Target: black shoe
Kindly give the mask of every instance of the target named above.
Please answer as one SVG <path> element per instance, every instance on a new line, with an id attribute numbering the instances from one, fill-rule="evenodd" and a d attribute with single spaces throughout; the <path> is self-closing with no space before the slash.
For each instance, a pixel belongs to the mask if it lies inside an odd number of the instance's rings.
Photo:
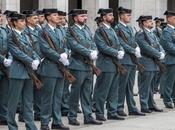
<path id="1" fill-rule="evenodd" d="M 174 107 L 172 103 L 165 103 L 165 107 L 171 109 L 175 108 Z"/>
<path id="2" fill-rule="evenodd" d="M 17 111 L 15 112 L 19 114 L 21 110 L 20 106 L 18 106 L 16 110 Z"/>
<path id="3" fill-rule="evenodd" d="M 58 125 L 52 124 L 51 129 L 55 129 L 64 130 L 70 130 L 70 128 L 65 126 L 64 124 L 56 124 Z"/>
<path id="4" fill-rule="evenodd" d="M 134 112 L 129 112 L 129 115 L 132 116 L 132 115 L 135 116 L 145 116 L 146 114 L 139 111 L 132 111 Z"/>
<path id="5" fill-rule="evenodd" d="M 92 112 L 95 113 L 96 111 L 95 105 L 93 106 L 92 107 Z"/>
<path id="6" fill-rule="evenodd" d="M 62 112 L 62 116 L 67 116 L 68 114 L 68 112 Z"/>
<path id="7" fill-rule="evenodd" d="M 0 120 L 0 125 L 8 125 L 6 120 L 2 121 L 4 120 Z"/>
<path id="8" fill-rule="evenodd" d="M 149 108 L 149 110 L 156 112 L 163 112 L 163 109 L 161 109 L 156 106 L 152 108 Z"/>
<path id="9" fill-rule="evenodd" d="M 98 121 L 92 118 L 91 120 L 84 120 L 84 124 L 89 124 L 96 125 L 100 125 L 104 124 L 100 121 Z"/>
<path id="10" fill-rule="evenodd" d="M 146 113 L 152 113 L 152 111 L 148 109 L 141 109 L 141 112 Z"/>
<path id="11" fill-rule="evenodd" d="M 18 119 L 19 122 L 25 122 L 23 116 L 19 114 Z"/>
<path id="12" fill-rule="evenodd" d="M 50 130 L 49 126 L 41 126 L 40 130 Z"/>
<path id="13" fill-rule="evenodd" d="M 82 113 L 81 109 L 78 107 L 77 113 Z"/>
<path id="14" fill-rule="evenodd" d="M 101 121 L 106 121 L 106 118 L 103 116 L 96 116 L 96 120 Z"/>
<path id="15" fill-rule="evenodd" d="M 81 124 L 75 119 L 71 120 L 69 120 L 69 124 L 71 125 L 78 126 Z"/>
<path id="16" fill-rule="evenodd" d="M 138 96 L 138 93 L 134 93 L 133 96 Z"/>
<path id="17" fill-rule="evenodd" d="M 117 114 L 120 116 L 124 116 L 124 117 L 128 115 L 123 111 L 117 111 Z"/>
<path id="18" fill-rule="evenodd" d="M 121 117 L 120 116 L 116 114 L 117 115 L 108 116 L 107 119 L 110 120 L 125 120 L 125 118 Z"/>
<path id="19" fill-rule="evenodd" d="M 40 119 L 41 121 L 40 116 L 34 116 L 34 121 L 40 121 Z"/>

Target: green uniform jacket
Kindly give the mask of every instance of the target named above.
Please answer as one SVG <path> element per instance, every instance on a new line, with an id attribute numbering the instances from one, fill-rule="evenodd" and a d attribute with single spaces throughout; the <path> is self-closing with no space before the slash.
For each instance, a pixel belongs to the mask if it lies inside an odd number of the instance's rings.
<path id="1" fill-rule="evenodd" d="M 164 49 L 166 53 L 165 62 L 165 64 L 170 65 L 171 65 L 175 64 L 175 30 L 169 26 L 167 25 L 165 29 L 163 30 L 162 35 L 160 41 L 160 43 Z"/>
<path id="2" fill-rule="evenodd" d="M 0 28 L 0 64 L 3 64 L 4 60 L 6 58 L 5 54 L 6 56 L 8 52 L 7 43 L 7 35 L 6 31 L 2 28 Z M 2 71 L 0 69 L 0 75 L 4 75 Z"/>
<path id="3" fill-rule="evenodd" d="M 53 77 L 57 78 L 59 77 L 63 77 L 63 75 L 61 71 L 60 72 L 60 68 L 56 62 L 58 62 L 60 58 L 60 54 L 55 50 L 51 48 L 46 40 L 43 35 L 43 30 L 39 32 L 39 41 L 41 52 L 44 58 L 44 59 L 38 70 L 38 73 L 43 76 L 49 77 Z M 64 48 L 64 46 L 60 40 L 61 39 L 58 34 L 57 34 L 50 28 L 48 24 L 44 27 L 44 30 L 49 36 L 52 40 L 54 45 L 58 48 Z M 57 28 L 57 32 L 59 31 Z"/>
<path id="4" fill-rule="evenodd" d="M 145 69 L 145 71 L 159 71 L 159 68 L 157 64 L 156 65 L 152 58 L 149 57 L 158 58 L 160 58 L 160 52 L 163 52 L 164 54 L 164 51 L 157 38 L 154 34 L 155 33 L 151 33 L 145 29 L 144 30 L 146 33 L 150 41 L 150 43 L 148 43 L 145 39 L 143 31 L 137 34 L 136 38 L 137 42 L 140 47 L 142 56 L 140 59 L 140 63 L 144 65 Z"/>
<path id="5" fill-rule="evenodd" d="M 86 64 L 82 59 L 84 58 L 82 57 L 90 57 L 91 50 L 96 50 L 96 46 L 91 33 L 88 27 L 86 26 L 85 25 L 84 29 L 80 29 L 77 25 L 74 25 L 70 28 L 72 28 L 78 37 L 81 43 L 78 43 L 72 35 L 71 36 L 69 29 L 67 32 L 67 40 L 68 46 L 71 50 L 71 55 L 70 64 L 69 68 L 73 70 L 91 71 L 90 65 Z"/>
<path id="6" fill-rule="evenodd" d="M 33 51 L 32 46 L 27 35 L 25 33 L 23 38 L 21 35 L 20 35 L 15 31 L 14 30 L 15 35 L 16 35 L 19 42 L 19 44 L 23 49 L 25 51 L 22 51 L 18 48 L 16 44 L 13 40 L 11 32 L 8 36 L 8 44 L 9 50 L 13 57 L 13 62 L 10 68 L 9 76 L 10 78 L 19 79 L 28 79 L 30 78 L 27 71 L 25 66 L 27 66 L 31 68 L 32 61 L 34 60 L 38 60 L 38 58 L 35 52 Z"/>
<path id="7" fill-rule="evenodd" d="M 127 38 L 128 39 L 128 43 L 124 43 L 126 42 L 118 35 L 120 43 L 125 51 L 126 52 L 123 59 L 121 61 L 122 64 L 130 65 L 134 65 L 131 59 L 129 54 L 133 54 L 135 53 L 135 49 L 134 49 L 137 45 L 137 43 L 135 41 L 135 36 L 131 27 L 127 26 L 125 27 L 123 24 L 119 23 L 119 24 L 115 26 L 115 30 L 117 33 L 118 34 L 119 27 L 121 29 Z"/>
<path id="8" fill-rule="evenodd" d="M 97 61 L 96 60 L 97 67 L 99 67 L 102 71 L 103 72 L 116 72 L 116 66 L 113 64 L 112 59 L 105 55 L 107 55 L 111 56 L 117 59 L 118 52 L 119 50 L 123 50 L 122 46 L 121 46 L 118 38 L 115 32 L 112 28 L 108 29 L 105 25 L 102 25 L 103 28 L 108 35 L 109 38 L 113 44 L 113 47 L 108 46 L 106 42 L 102 36 L 99 30 L 99 28 L 96 30 L 94 38 L 96 45 L 99 51 L 99 55 Z"/>

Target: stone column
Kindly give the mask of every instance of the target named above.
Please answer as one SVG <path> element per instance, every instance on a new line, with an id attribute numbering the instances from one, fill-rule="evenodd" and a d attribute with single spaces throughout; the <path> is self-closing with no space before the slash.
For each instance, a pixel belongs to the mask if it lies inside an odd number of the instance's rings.
<path id="1" fill-rule="evenodd" d="M 93 33 L 94 33 L 94 32 L 96 28 L 96 24 L 94 20 L 97 15 L 98 17 L 97 12 L 99 8 L 108 8 L 109 4 L 109 1 L 107 0 L 82 0 L 82 9 L 84 9 L 88 10 L 88 19 L 87 23 Z"/>
<path id="2" fill-rule="evenodd" d="M 125 0 L 119 0 L 119 6 L 121 6 L 132 9 L 132 20 L 131 24 L 132 26 L 136 26 L 137 29 L 138 27 L 136 21 L 137 18 L 141 15 L 152 15 L 153 17 L 153 18 L 157 16 L 159 17 L 163 17 L 164 19 L 164 15 L 163 14 L 166 9 L 167 11 L 167 0 L 129 0 L 131 1 Z"/>
<path id="3" fill-rule="evenodd" d="M 20 0 L 1 0 L 1 7 L 2 11 L 9 10 L 19 11 L 18 12 L 20 11 Z"/>
<path id="4" fill-rule="evenodd" d="M 44 0 L 39 0 L 39 7 L 40 9 L 47 8 L 57 8 L 59 10 L 68 12 L 68 0 L 52 0 L 48 1 Z"/>

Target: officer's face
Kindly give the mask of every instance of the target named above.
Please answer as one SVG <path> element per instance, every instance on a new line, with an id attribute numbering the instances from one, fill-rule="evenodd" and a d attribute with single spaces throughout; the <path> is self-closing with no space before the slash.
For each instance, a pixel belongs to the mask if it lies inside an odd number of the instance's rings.
<path id="1" fill-rule="evenodd" d="M 4 25 L 3 24 L 3 16 L 4 15 L 0 14 L 0 26 Z"/>
<path id="2" fill-rule="evenodd" d="M 40 15 L 38 15 L 38 19 L 39 21 L 38 22 L 42 24 L 44 23 L 45 19 L 44 14 Z"/>
<path id="3" fill-rule="evenodd" d="M 143 24 L 145 27 L 150 29 L 154 27 L 153 20 L 151 19 L 149 20 L 147 20 L 143 22 Z"/>
<path id="4" fill-rule="evenodd" d="M 67 23 L 66 16 L 63 16 L 62 22 L 62 26 L 65 26 Z"/>
<path id="5" fill-rule="evenodd" d="M 36 26 L 38 22 L 38 16 L 32 16 L 27 18 L 27 22 L 33 26 Z"/>
<path id="6" fill-rule="evenodd" d="M 88 15 L 87 17 L 87 14 L 81 14 L 79 15 L 78 15 L 74 17 L 75 22 L 76 22 L 81 25 L 84 25 L 86 23 Z"/>
<path id="7" fill-rule="evenodd" d="M 161 21 L 156 21 L 155 24 L 156 26 L 160 27 L 161 23 Z"/>
<path id="8" fill-rule="evenodd" d="M 59 15 L 58 18 L 58 24 L 56 25 L 61 26 L 62 24 L 62 22 L 63 16 Z"/>
<path id="9" fill-rule="evenodd" d="M 122 14 L 120 17 L 121 20 L 125 23 L 130 23 L 131 19 L 131 14 Z"/>
<path id="10" fill-rule="evenodd" d="M 104 21 L 106 21 L 108 23 L 112 24 L 114 22 L 114 18 L 113 13 L 109 13 L 107 14 L 103 17 Z"/>
<path id="11" fill-rule="evenodd" d="M 47 20 L 57 25 L 58 23 L 59 25 L 59 18 L 58 13 L 54 13 L 50 14 L 47 18 L 49 19 Z"/>
<path id="12" fill-rule="evenodd" d="M 26 24 L 25 19 L 19 19 L 16 21 L 14 21 L 15 28 L 19 30 L 20 31 L 24 30 L 26 26 Z"/>
<path id="13" fill-rule="evenodd" d="M 167 18 L 168 23 L 174 26 L 175 26 L 175 16 L 171 16 Z"/>

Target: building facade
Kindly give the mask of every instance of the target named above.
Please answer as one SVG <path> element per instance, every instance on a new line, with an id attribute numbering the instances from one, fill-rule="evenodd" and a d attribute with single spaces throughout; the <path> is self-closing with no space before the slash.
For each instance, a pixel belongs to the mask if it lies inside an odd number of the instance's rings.
<path id="1" fill-rule="evenodd" d="M 3 11 L 7 9 L 20 11 L 25 9 L 29 9 L 56 8 L 67 12 L 71 9 L 76 8 L 88 9 L 88 16 L 89 17 L 88 24 L 93 31 L 96 27 L 96 23 L 94 22 L 94 18 L 99 15 L 97 15 L 97 10 L 100 8 L 107 8 L 109 7 L 114 9 L 114 14 L 116 17 L 116 21 L 117 19 L 117 9 L 120 5 L 121 6 L 132 9 L 132 15 L 133 15 L 131 24 L 137 28 L 137 24 L 135 21 L 141 14 L 146 15 L 152 15 L 153 17 L 157 16 L 160 17 L 164 17 L 163 15 L 164 11 L 168 9 L 171 10 L 175 10 L 175 0 L 0 0 L 0 7 Z"/>

